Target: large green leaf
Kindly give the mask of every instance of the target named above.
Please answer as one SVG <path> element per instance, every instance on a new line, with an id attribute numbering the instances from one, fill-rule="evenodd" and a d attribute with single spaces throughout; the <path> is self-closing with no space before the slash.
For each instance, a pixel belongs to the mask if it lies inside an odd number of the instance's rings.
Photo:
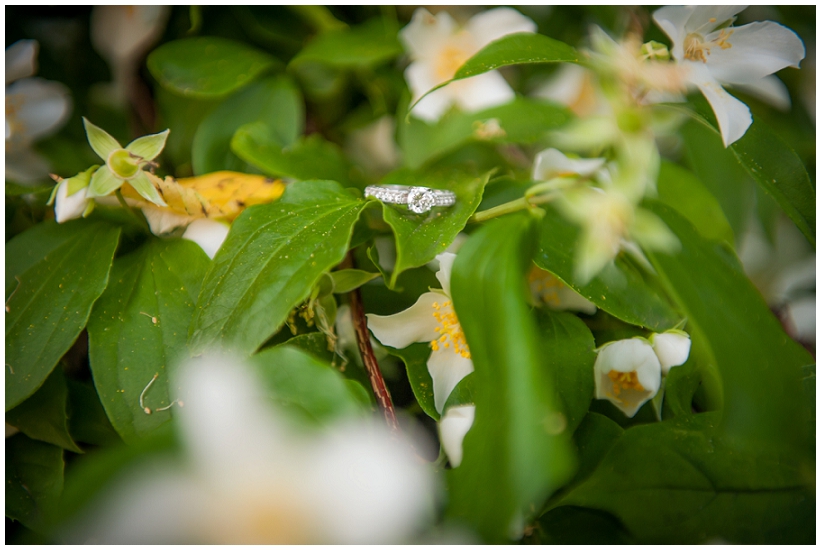
<path id="1" fill-rule="evenodd" d="M 11 240 L 6 247 L 6 340 L 5 345 L 6 381 L 5 386 L 6 410 L 13 408 L 35 392 L 43 383 L 59 360 L 70 347 L 85 326 L 94 302 L 105 289 L 113 256 L 119 240 L 120 228 L 106 223 L 78 220 L 59 225 L 54 222 L 44 222 Z"/>
<path id="2" fill-rule="evenodd" d="M 63 488 L 64 472 L 63 450 L 59 447 L 31 439 L 22 434 L 18 434 L 6 440 L 5 447 L 6 479 L 5 502 L 5 517 L 17 520 L 34 531 L 43 528 L 44 514 L 61 494 Z"/>
<path id="3" fill-rule="evenodd" d="M 391 354 L 400 358 L 405 365 L 408 380 L 415 398 L 423 412 L 435 420 L 439 421 L 440 415 L 436 410 L 434 400 L 432 379 L 427 367 L 427 363 L 431 350 L 429 343 L 415 343 L 403 349 L 388 348 Z"/>
<path id="4" fill-rule="evenodd" d="M 566 109 L 538 100 L 518 97 L 510 103 L 481 111 L 471 113 L 455 110 L 451 111 L 433 125 L 412 117 L 407 123 L 399 123 L 398 141 L 402 149 L 404 163 L 411 168 L 417 168 L 428 161 L 438 158 L 471 141 L 485 141 L 495 143 L 511 143 L 530 144 L 540 139 L 549 131 L 567 122 L 569 115 Z"/>
<path id="5" fill-rule="evenodd" d="M 464 227 L 480 204 L 484 188 L 491 173 L 476 176 L 461 169 L 442 169 L 417 173 L 404 170 L 393 173 L 385 177 L 383 184 L 417 185 L 437 189 L 445 189 L 454 192 L 456 196 L 456 204 L 450 207 L 436 207 L 426 214 L 417 214 L 410 211 L 407 206 L 383 204 L 383 218 L 393 229 L 396 240 L 396 260 L 389 286 L 394 287 L 399 276 L 405 270 L 423 265 L 430 261 L 445 250 Z"/>
<path id="6" fill-rule="evenodd" d="M 593 367 L 596 357 L 594 350 L 596 346 L 593 336 L 583 321 L 573 314 L 561 312 L 542 311 L 539 316 L 541 337 L 539 350 L 543 367 L 552 377 L 556 403 L 561 403 L 566 419 L 568 432 L 573 433 L 586 414 L 594 393 L 594 384 Z"/>
<path id="7" fill-rule="evenodd" d="M 461 249 L 454 264 L 451 284 L 454 306 L 469 346 L 475 369 L 474 398 L 476 409 L 474 425 L 464 440 L 463 464 L 449 472 L 448 483 L 450 491 L 449 515 L 467 523 L 489 541 L 507 540 L 515 522 L 528 518 L 573 470 L 565 422 L 557 407 L 551 377 L 542 364 L 537 325 L 526 299 L 525 274 L 530 263 L 532 244 L 532 221 L 526 214 L 496 219 L 473 235 Z"/>
<path id="8" fill-rule="evenodd" d="M 693 544 L 719 540 L 731 543 L 754 544 L 772 543 L 779 544 L 808 543 L 815 540 L 815 498 L 807 475 L 793 457 L 762 446 L 750 452 L 739 452 L 724 442 L 716 430 L 718 412 L 679 417 L 666 422 L 637 426 L 627 430 L 609 450 L 591 476 L 556 502 L 553 506 L 573 505 L 606 511 L 616 516 L 641 543 Z"/>
<path id="9" fill-rule="evenodd" d="M 681 318 L 652 285 L 645 274 L 622 254 L 608 265 L 586 285 L 580 285 L 574 282 L 573 270 L 575 254 L 575 245 L 578 241 L 579 229 L 551 207 L 547 205 L 546 214 L 542 220 L 539 247 L 534 259 L 537 266 L 550 272 L 600 308 L 621 320 L 659 332 L 672 328 Z"/>
<path id="10" fill-rule="evenodd" d="M 95 305 L 88 327 L 90 362 L 96 388 L 111 423 L 125 442 L 132 442 L 144 436 L 171 419 L 172 411 L 154 411 L 170 404 L 166 382 L 177 362 L 187 356 L 186 339 L 196 300 L 209 260 L 199 246 L 187 240 L 167 240 L 153 239 L 137 250 L 115 261 L 109 286 Z M 148 415 L 140 405 L 140 396 L 156 373 L 158 377 L 144 395 L 144 405 L 153 411 Z"/>
<path id="11" fill-rule="evenodd" d="M 68 413 L 67 409 L 68 401 L 68 391 L 65 376 L 61 368 L 55 368 L 37 392 L 13 409 L 6 413 L 6 423 L 12 425 L 31 438 L 49 443 L 78 453 L 82 452 L 73 440 L 69 432 Z"/>
<path id="12" fill-rule="evenodd" d="M 71 412 L 69 422 L 69 428 L 72 438 L 76 441 L 99 446 L 111 446 L 122 441 L 120 437 L 109 421 L 92 381 L 79 381 L 68 379 L 69 400 Z"/>
<path id="13" fill-rule="evenodd" d="M 682 247 L 678 254 L 651 253 L 650 258 L 670 293 L 687 316 L 689 323 L 706 339 L 723 381 L 724 406 L 722 428 L 726 434 L 734 439 L 779 448 L 796 448 L 803 436 L 801 427 L 800 388 L 801 367 L 814 362 L 806 350 L 787 336 L 759 293 L 745 276 L 737 258 L 725 248 L 700 236 L 686 220 L 666 206 L 654 202 L 650 207 L 679 237 Z"/>
<path id="14" fill-rule="evenodd" d="M 687 170 L 668 161 L 662 161 L 658 177 L 658 199 L 686 217 L 698 230 L 704 237 L 714 240 L 722 240 L 730 245 L 734 244 L 733 231 L 717 200 L 697 177 Z"/>
<path id="15" fill-rule="evenodd" d="M 815 244 L 815 189 L 804 164 L 792 148 L 760 119 L 756 118 L 743 137 L 729 146 L 739 163 L 759 185 L 763 190 L 774 198 L 785 212 L 813 245 Z M 696 112 L 685 110 L 690 116 L 717 135 L 719 135 L 714 115 L 704 102 L 699 101 L 695 103 Z"/>
<path id="16" fill-rule="evenodd" d="M 291 62 L 291 66 L 308 61 L 318 62 L 340 68 L 351 68 L 368 67 L 380 64 L 396 57 L 402 53 L 402 48 L 397 38 L 396 30 L 390 28 L 385 20 L 381 18 L 375 18 L 355 27 L 338 29 L 320 34 L 303 48 Z"/>
<path id="17" fill-rule="evenodd" d="M 247 164 L 236 156 L 230 149 L 231 141 L 236 130 L 245 124 L 261 121 L 270 129 L 272 134 L 281 146 L 288 146 L 294 143 L 302 133 L 304 124 L 304 107 L 299 91 L 289 79 L 282 77 L 270 77 L 256 82 L 226 99 L 200 124 L 194 137 L 192 148 L 192 162 L 195 174 L 201 174 L 223 170 L 247 171 Z"/>
<path id="18" fill-rule="evenodd" d="M 288 177 L 301 180 L 316 179 L 326 179 L 346 183 L 349 179 L 350 166 L 339 147 L 316 134 L 301 139 L 286 147 L 281 144 L 269 126 L 260 121 L 242 126 L 236 132 L 231 142 L 231 149 L 237 156 L 271 176 L 278 177 Z"/>
<path id="19" fill-rule="evenodd" d="M 470 58 L 458 69 L 453 78 L 431 89 L 425 95 L 454 81 L 467 78 L 506 66 L 522 64 L 537 63 L 578 62 L 581 58 L 580 53 L 570 46 L 562 42 L 537 33 L 515 33 L 503 37 L 490 43 Z"/>
<path id="20" fill-rule="evenodd" d="M 278 405 L 297 418 L 313 423 L 324 424 L 349 416 L 362 415 L 370 406 L 366 395 L 363 403 L 361 385 L 358 392 L 339 372 L 300 349 L 285 345 L 265 350 L 251 357 L 250 361 L 256 368 L 267 384 L 267 395 Z"/>
<path id="21" fill-rule="evenodd" d="M 255 79 L 262 73 L 279 65 L 279 61 L 268 54 L 238 42 L 218 37 L 194 37 L 169 42 L 152 51 L 147 60 L 147 68 L 162 86 L 174 92 L 185 96 L 209 99 L 226 95 L 246 85 Z"/>
<path id="22" fill-rule="evenodd" d="M 367 203 L 348 194 L 337 183 L 324 181 L 304 181 L 289 185 L 280 200 L 275 203 L 248 208 L 235 221 L 225 242 L 215 257 L 199 296 L 197 310 L 190 330 L 189 341 L 195 352 L 212 345 L 223 345 L 249 355 L 268 339 L 285 321 L 291 309 L 307 298 L 320 277 L 344 258 L 353 229 L 360 213 Z"/>

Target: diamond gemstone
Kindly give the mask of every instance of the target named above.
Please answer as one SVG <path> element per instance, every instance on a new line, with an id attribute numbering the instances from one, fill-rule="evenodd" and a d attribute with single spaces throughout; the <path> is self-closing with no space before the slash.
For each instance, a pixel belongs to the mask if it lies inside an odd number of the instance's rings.
<path id="1" fill-rule="evenodd" d="M 412 187 L 408 193 L 407 200 L 408 208 L 413 212 L 419 214 L 427 212 L 436 204 L 436 199 L 434 193 L 429 189 L 421 187 Z"/>

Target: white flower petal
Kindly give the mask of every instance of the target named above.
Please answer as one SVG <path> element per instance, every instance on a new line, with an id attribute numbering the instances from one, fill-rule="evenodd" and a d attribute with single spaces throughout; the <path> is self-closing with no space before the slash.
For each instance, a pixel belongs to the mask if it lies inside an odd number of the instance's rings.
<path id="1" fill-rule="evenodd" d="M 412 116 L 431 123 L 439 120 L 453 103 L 454 99 L 449 86 L 438 90 L 424 97 L 411 111 Z M 426 92 L 438 84 L 428 65 L 417 62 L 412 64 L 405 70 L 405 76 L 412 93 L 412 102 L 416 101 Z"/>
<path id="2" fill-rule="evenodd" d="M 684 364 L 688 359 L 691 346 L 691 342 L 688 335 L 679 331 L 670 331 L 660 334 L 653 334 L 650 340 L 653 348 L 660 362 L 663 375 L 668 375 L 670 368 Z"/>
<path id="3" fill-rule="evenodd" d="M 666 33 L 673 43 L 673 47 L 671 51 L 672 56 L 679 61 L 684 58 L 684 53 L 683 46 L 687 31 L 685 30 L 685 26 L 696 8 L 695 6 L 666 6 L 657 10 L 653 14 L 653 18 L 657 25 Z"/>
<path id="4" fill-rule="evenodd" d="M 627 417 L 633 417 L 643 404 L 654 397 L 658 391 L 661 383 L 661 365 L 651 345 L 642 339 L 636 338 L 616 341 L 608 344 L 599 351 L 594 367 L 594 376 L 596 387 L 596 398 L 608 400 L 621 410 Z M 640 385 L 642 389 L 618 386 L 610 377 L 611 370 L 621 373 L 633 373 L 634 380 Z"/>
<path id="5" fill-rule="evenodd" d="M 435 57 L 436 53 L 452 35 L 456 27 L 454 20 L 447 12 L 443 11 L 433 16 L 428 10 L 420 8 L 415 11 L 410 23 L 399 32 L 400 39 L 413 60 Z"/>
<path id="6" fill-rule="evenodd" d="M 454 87 L 452 92 L 458 105 L 468 112 L 478 111 L 509 103 L 515 99 L 515 94 L 499 71 L 491 71 L 456 82 L 447 87 Z"/>
<path id="7" fill-rule="evenodd" d="M 807 297 L 787 303 L 785 307 L 785 315 L 788 323 L 792 326 L 793 330 L 791 333 L 797 340 L 804 342 L 815 343 L 816 339 L 816 301 L 815 296 Z"/>
<path id="8" fill-rule="evenodd" d="M 439 293 L 428 292 L 421 295 L 415 304 L 406 310 L 389 316 L 383 316 L 372 314 L 367 314 L 368 326 L 376 339 L 384 345 L 399 349 L 404 348 L 415 342 L 430 342 L 440 336 L 436 331 L 437 322 L 433 315 L 434 311 L 433 304 L 446 302 L 447 298 Z"/>
<path id="9" fill-rule="evenodd" d="M 68 88 L 61 83 L 40 78 L 27 78 L 15 82 L 6 88 L 6 109 L 7 139 L 11 138 L 15 142 L 29 143 L 53 132 L 65 122 L 71 111 L 72 102 Z M 11 136 L 7 135 L 10 128 Z"/>
<path id="10" fill-rule="evenodd" d="M 197 219 L 190 224 L 182 236 L 182 238 L 193 241 L 198 244 L 209 257 L 213 259 L 219 249 L 227 237 L 230 228 L 226 224 L 212 220 L 206 219 Z"/>
<path id="11" fill-rule="evenodd" d="M 13 81 L 32 76 L 37 72 L 37 56 L 39 45 L 36 40 L 19 40 L 8 47 L 5 52 L 5 84 L 7 85 Z"/>
<path id="12" fill-rule="evenodd" d="M 435 258 L 439 263 L 439 269 L 435 275 L 441 284 L 444 291 L 447 296 L 451 296 L 450 287 L 451 273 L 453 264 L 456 258 L 456 254 L 445 252 L 436 256 Z"/>
<path id="13" fill-rule="evenodd" d="M 448 408 L 438 424 L 441 444 L 453 468 L 458 467 L 461 463 L 463 455 L 463 448 L 462 446 L 464 438 L 473 425 L 475 417 L 475 405 L 462 405 Z"/>
<path id="14" fill-rule="evenodd" d="M 433 384 L 434 402 L 436 410 L 441 413 L 448 397 L 459 382 L 466 376 L 475 370 L 471 360 L 454 351 L 452 347 L 441 347 L 432 352 L 427 364 L 428 370 L 431 376 Z"/>
<path id="15" fill-rule="evenodd" d="M 745 5 L 726 6 L 718 5 L 708 5 L 706 6 L 695 6 L 692 10 L 691 14 L 684 27 L 687 33 L 697 32 L 703 35 L 713 31 L 717 26 L 722 24 L 748 7 Z"/>
<path id="16" fill-rule="evenodd" d="M 761 100 L 766 102 L 783 111 L 788 111 L 791 105 L 791 100 L 787 88 L 779 78 L 772 75 L 754 81 L 743 83 L 734 83 L 733 88 L 747 93 Z"/>
<path id="17" fill-rule="evenodd" d="M 143 206 L 142 210 L 149 224 L 151 232 L 156 235 L 160 235 L 169 232 L 178 227 L 184 226 L 193 222 L 194 218 L 176 213 L 168 209 L 151 206 Z"/>
<path id="18" fill-rule="evenodd" d="M 595 314 L 597 307 L 596 305 L 578 293 L 570 287 L 564 285 L 556 290 L 559 302 L 557 306 L 550 306 L 554 309 L 560 311 L 578 311 L 590 315 Z"/>
<path id="19" fill-rule="evenodd" d="M 536 23 L 513 8 L 501 7 L 482 12 L 472 17 L 465 26 L 466 30 L 471 34 L 480 49 L 492 42 L 509 34 L 524 32 L 535 33 L 537 29 Z"/>
<path id="20" fill-rule="evenodd" d="M 606 159 L 601 158 L 587 159 L 571 159 L 556 149 L 550 148 L 538 154 L 535 160 L 533 171 L 533 181 L 547 181 L 556 177 L 572 175 L 589 176 L 593 174 L 604 166 Z"/>
<path id="21" fill-rule="evenodd" d="M 715 114 L 721 133 L 723 142 L 726 147 L 741 138 L 752 123 L 752 116 L 748 107 L 742 102 L 726 92 L 712 75 L 707 67 L 698 62 L 690 62 L 686 64 L 690 69 L 689 78 L 701 91 L 710 104 Z"/>
<path id="22" fill-rule="evenodd" d="M 769 75 L 786 67 L 798 67 L 799 63 L 806 56 L 803 41 L 791 30 L 773 21 L 764 21 L 724 30 L 730 33 L 726 41 L 731 47 L 725 49 L 717 46 L 710 49 L 706 64 L 715 78 L 723 83 L 746 83 Z M 708 35 L 705 40 L 714 39 L 714 35 Z"/>
<path id="23" fill-rule="evenodd" d="M 111 62 L 119 62 L 141 56 L 145 53 L 150 45 L 160 37 L 170 13 L 170 8 L 166 6 L 134 5 L 135 6 L 109 5 L 107 6 L 95 6 L 91 15 L 91 37 L 94 48 L 105 58 Z"/>
<path id="24" fill-rule="evenodd" d="M 63 223 L 66 221 L 82 217 L 88 205 L 87 188 L 83 188 L 67 197 L 68 182 L 65 180 L 58 184 L 57 194 L 55 200 L 55 218 L 58 223 Z"/>
<path id="25" fill-rule="evenodd" d="M 48 179 L 48 175 L 50 171 L 50 166 L 47 160 L 38 153 L 27 147 L 8 147 L 6 151 L 5 164 L 5 179 L 21 184 L 30 184 L 41 180 Z"/>

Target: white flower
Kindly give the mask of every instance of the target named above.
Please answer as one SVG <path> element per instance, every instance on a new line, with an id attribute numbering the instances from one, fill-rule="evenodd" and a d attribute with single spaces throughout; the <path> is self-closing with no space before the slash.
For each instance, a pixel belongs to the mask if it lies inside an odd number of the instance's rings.
<path id="1" fill-rule="evenodd" d="M 528 281 L 534 305 L 546 304 L 551 310 L 562 311 L 578 311 L 590 315 L 595 314 L 597 306 L 566 285 L 551 273 L 533 265 L 528 274 Z"/>
<path id="2" fill-rule="evenodd" d="M 420 461 L 409 444 L 388 432 L 387 428 L 360 417 L 348 418 L 322 431 L 296 433 L 274 409 L 261 383 L 246 366 L 221 357 L 208 356 L 183 366 L 170 387 L 177 387 L 185 406 L 173 408 L 186 461 L 159 459 L 124 474 L 65 536 L 71 541 L 110 544 L 163 544 L 186 543 L 215 544 L 387 544 L 407 541 L 435 512 L 435 480 L 429 467 Z"/>
<path id="3" fill-rule="evenodd" d="M 582 117 L 594 114 L 602 114 L 607 111 L 606 101 L 593 80 L 593 74 L 590 70 L 574 64 L 567 63 L 561 65 L 551 77 L 534 91 L 532 95 L 538 98 L 545 99 L 566 106 L 577 116 Z"/>
<path id="4" fill-rule="evenodd" d="M 471 428 L 473 424 L 475 416 L 475 405 L 461 405 L 457 406 L 449 407 L 441 419 L 438 425 L 441 443 L 452 467 L 455 468 L 461 464 L 463 453 L 462 443 L 467 433 Z"/>
<path id="5" fill-rule="evenodd" d="M 382 344 L 395 348 L 404 348 L 415 342 L 429 342 L 432 350 L 427 366 L 432 379 L 435 408 L 440 414 L 447 399 L 457 383 L 474 370 L 467 344 L 450 298 L 450 276 L 453 262 L 457 256 L 448 252 L 436 256 L 440 263 L 440 268 L 436 275 L 442 285 L 443 292 L 428 292 L 421 295 L 415 304 L 405 311 L 389 316 L 381 316 L 368 313 L 368 325 L 374 335 Z"/>
<path id="6" fill-rule="evenodd" d="M 607 399 L 629 417 L 633 417 L 644 403 L 653 398 L 659 390 L 661 382 L 661 365 L 652 347 L 646 340 L 638 338 L 610 342 L 600 349 L 594 366 L 594 374 L 597 399 Z"/>
<path id="7" fill-rule="evenodd" d="M 462 64 L 488 44 L 508 34 L 523 32 L 536 32 L 536 24 L 512 8 L 497 8 L 475 15 L 460 29 L 449 14 L 443 11 L 434 16 L 421 7 L 416 11 L 410 24 L 400 31 L 400 38 L 409 54 L 412 62 L 404 73 L 412 94 L 412 101 L 418 100 L 425 92 L 442 83 L 451 79 Z M 455 82 L 425 97 L 412 111 L 414 115 L 428 122 L 436 122 L 454 104 L 467 111 L 477 111 L 510 102 L 516 95 L 498 71 L 491 71 L 470 78 Z"/>
<path id="8" fill-rule="evenodd" d="M 668 375 L 670 368 L 684 364 L 688 360 L 691 344 L 691 342 L 688 334 L 679 330 L 671 330 L 664 333 L 651 335 L 650 342 L 659 360 L 661 367 L 662 375 Z"/>
<path id="9" fill-rule="evenodd" d="M 93 167 L 70 178 L 60 180 L 54 188 L 47 205 L 54 204 L 55 220 L 60 223 L 81 217 L 85 217 L 93 211 L 95 204 L 88 196 L 88 186 L 92 175 L 98 166 Z"/>
<path id="10" fill-rule="evenodd" d="M 5 129 L 6 143 L 5 176 L 8 180 L 23 184 L 33 183 L 48 176 L 49 168 L 48 162 L 30 147 L 35 141 L 55 132 L 67 119 L 71 111 L 71 100 L 68 88 L 61 83 L 40 78 L 31 78 L 36 72 L 36 60 L 38 44 L 35 40 L 21 40 L 6 48 L 5 69 L 6 88 L 5 93 L 6 108 Z"/>
<path id="11" fill-rule="evenodd" d="M 667 6 L 654 12 L 653 18 L 673 42 L 672 55 L 677 62 L 688 69 L 687 78 L 690 83 L 698 87 L 710 104 L 716 116 L 725 146 L 729 145 L 742 137 L 753 120 L 748 107 L 725 91 L 721 85 L 729 85 L 754 94 L 782 108 L 789 107 L 789 96 L 784 84 L 772 74 L 786 67 L 797 67 L 805 55 L 805 48 L 800 38 L 790 29 L 770 21 L 753 23 L 737 27 L 723 26 L 747 6 Z"/>
<path id="12" fill-rule="evenodd" d="M 110 5 L 108 6 L 95 6 L 91 15 L 91 40 L 96 51 L 108 62 L 113 78 L 112 94 L 115 102 L 120 103 L 124 102 L 128 93 L 134 89 L 140 62 L 150 48 L 161 36 L 171 10 L 169 6 L 157 6 L 137 5 L 121 6 Z"/>
<path id="13" fill-rule="evenodd" d="M 212 260 L 225 240 L 229 232 L 230 227 L 226 224 L 221 222 L 209 219 L 197 219 L 189 224 L 182 236 L 182 238 L 190 240 L 198 244 Z"/>
<path id="14" fill-rule="evenodd" d="M 386 115 L 363 127 L 351 132 L 347 146 L 349 156 L 370 173 L 380 175 L 385 174 L 398 166 L 401 159 L 401 153 L 395 140 L 396 126 L 393 118 Z"/>

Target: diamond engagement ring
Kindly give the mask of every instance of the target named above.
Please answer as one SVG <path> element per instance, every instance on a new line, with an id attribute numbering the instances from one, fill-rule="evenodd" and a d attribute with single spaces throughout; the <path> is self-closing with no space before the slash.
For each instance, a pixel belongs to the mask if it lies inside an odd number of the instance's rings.
<path id="1" fill-rule="evenodd" d="M 432 189 L 419 186 L 387 185 L 373 185 L 365 188 L 365 197 L 373 197 L 384 203 L 406 205 L 410 211 L 419 214 L 428 212 L 435 206 L 441 206 L 445 207 L 455 205 L 456 197 L 452 191 Z"/>

